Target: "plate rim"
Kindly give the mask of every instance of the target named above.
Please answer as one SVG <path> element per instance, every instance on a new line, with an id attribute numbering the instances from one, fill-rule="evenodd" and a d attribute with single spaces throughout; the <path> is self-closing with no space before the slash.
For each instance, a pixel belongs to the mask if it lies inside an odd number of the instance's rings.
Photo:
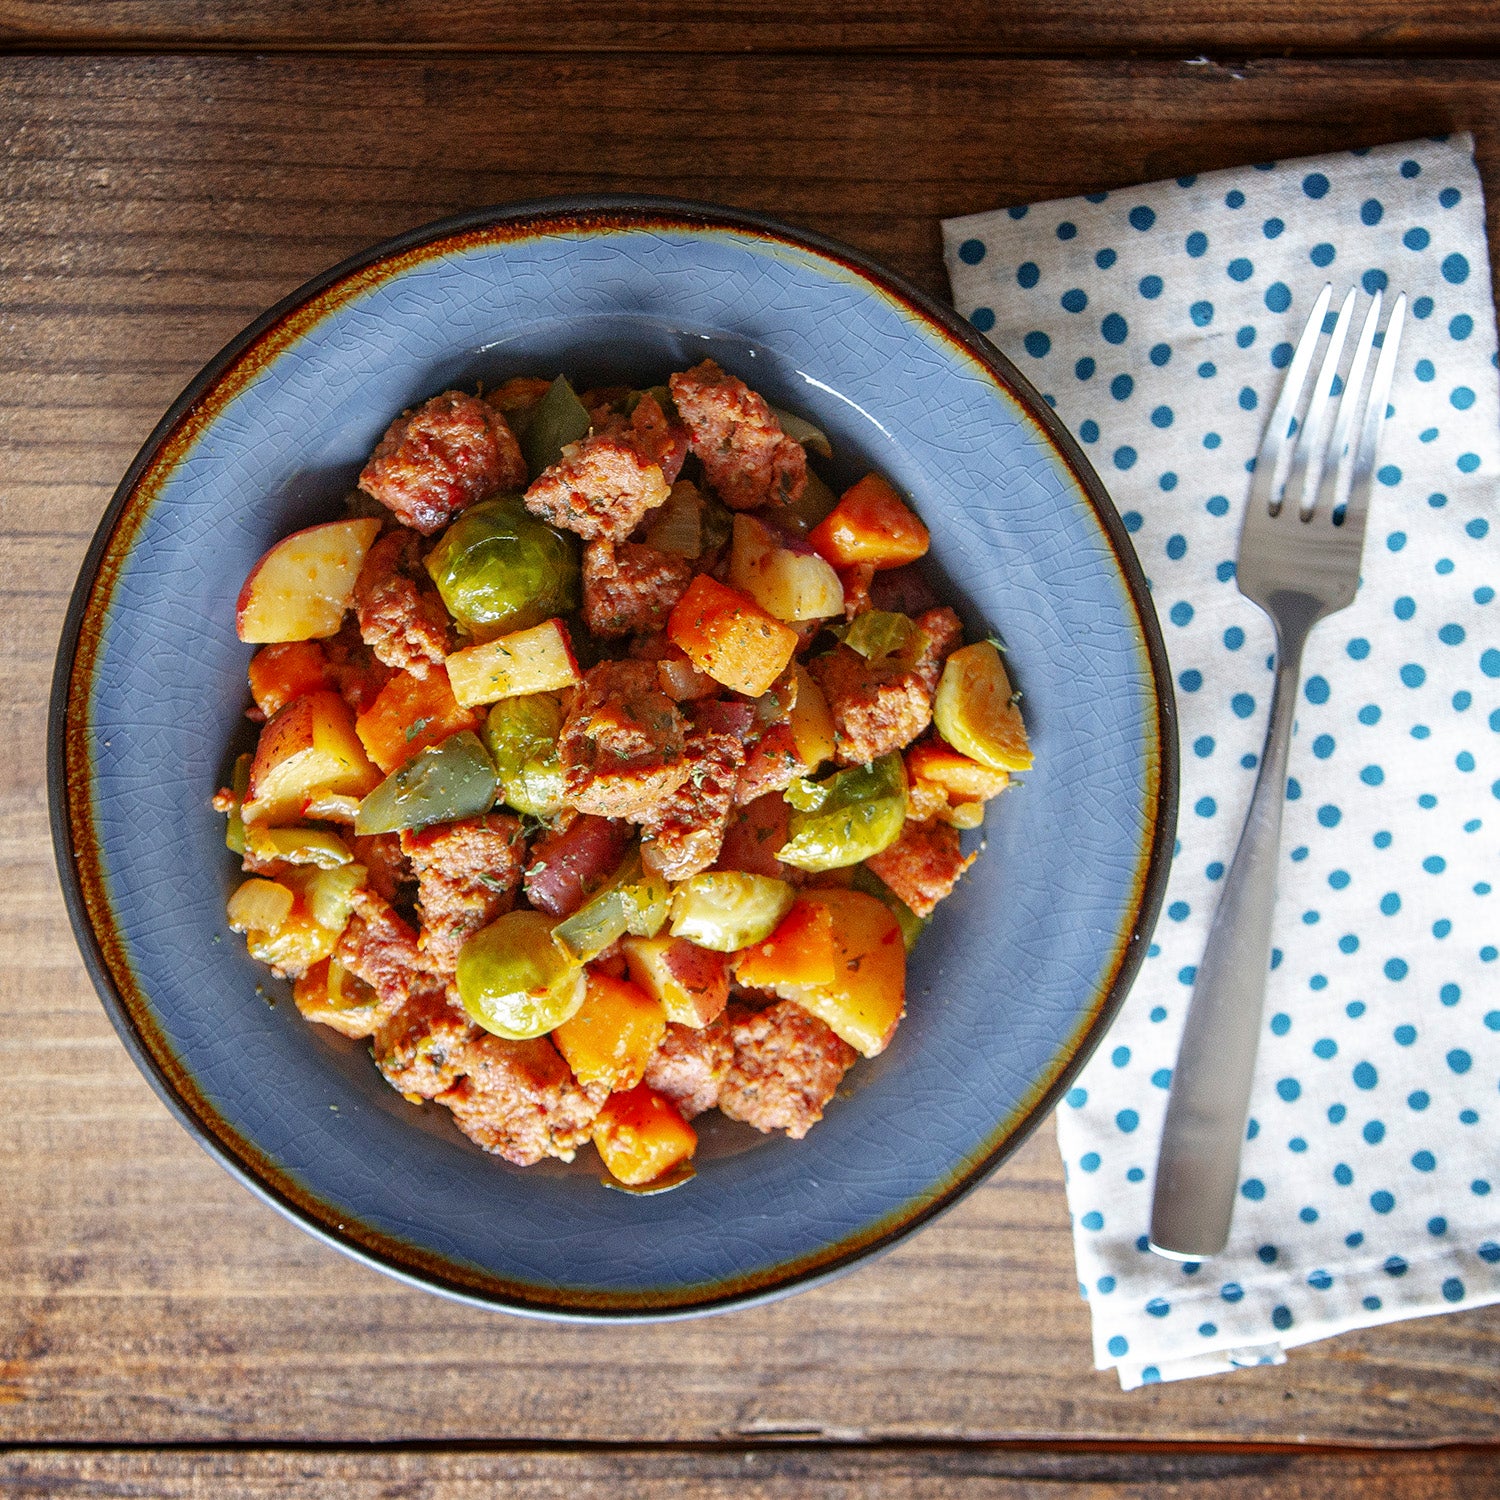
<path id="1" fill-rule="evenodd" d="M 1175 696 L 1162 633 L 1140 562 L 1111 498 L 1082 449 L 1024 374 L 1000 350 L 953 310 L 859 249 L 757 212 L 656 194 L 590 194 L 547 197 L 479 208 L 414 227 L 358 251 L 302 283 L 238 332 L 192 377 L 149 434 L 116 488 L 84 555 L 60 633 L 48 704 L 47 789 L 54 858 L 73 934 L 103 1008 L 133 1061 L 174 1117 L 207 1154 L 258 1198 L 325 1244 L 403 1283 L 463 1304 L 548 1321 L 602 1324 L 675 1321 L 768 1303 L 834 1279 L 890 1250 L 966 1197 L 1016 1151 L 1055 1108 L 1104 1036 L 1135 980 L 1164 900 L 1178 815 L 1179 757 Z M 606 1306 L 551 1303 L 445 1280 L 435 1267 L 445 1258 L 427 1254 L 435 1269 L 421 1271 L 333 1231 L 222 1141 L 147 1045 L 120 992 L 84 895 L 74 826 L 68 744 L 77 677 L 80 703 L 86 703 L 89 674 L 76 672 L 86 615 L 117 528 L 145 474 L 204 399 L 257 343 L 326 291 L 404 255 L 470 234 L 512 227 L 538 235 L 564 227 L 639 228 L 665 221 L 675 228 L 749 232 L 836 262 L 908 308 L 966 351 L 1006 388 L 1057 453 L 1095 512 L 1141 626 L 1155 705 L 1156 796 L 1153 826 L 1130 930 L 1118 934 L 1117 965 L 1058 1075 L 983 1157 L 962 1168 L 930 1200 L 832 1258 L 741 1288 L 653 1306 L 650 1293 L 609 1294 L 620 1302 Z"/>

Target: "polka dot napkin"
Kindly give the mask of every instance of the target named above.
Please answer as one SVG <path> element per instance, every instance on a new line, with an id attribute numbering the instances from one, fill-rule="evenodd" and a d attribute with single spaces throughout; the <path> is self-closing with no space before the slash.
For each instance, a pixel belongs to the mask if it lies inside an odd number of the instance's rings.
<path id="1" fill-rule="evenodd" d="M 950 221 L 943 228 L 956 306 L 1013 358 L 1078 437 L 1116 501 L 1152 584 L 1177 690 L 1182 756 L 1179 838 L 1163 916 L 1132 995 L 1058 1114 L 1081 1287 L 1092 1308 L 1096 1365 L 1117 1367 L 1123 1387 L 1281 1360 L 1286 1348 L 1359 1326 L 1500 1301 L 1500 851 L 1500 516 L 1500 388 L 1483 201 L 1467 135 L 1205 175 Z M 1249 805 L 1272 689 L 1270 622 L 1236 590 L 1235 557 L 1253 457 L 1308 310 L 1325 282 L 1410 298 L 1355 604 L 1317 627 L 1308 645 L 1288 780 L 1272 963 L 1234 1227 L 1226 1253 L 1202 1264 L 1167 1262 L 1146 1249 L 1155 1161 L 1180 1030 L 1219 891 Z"/>

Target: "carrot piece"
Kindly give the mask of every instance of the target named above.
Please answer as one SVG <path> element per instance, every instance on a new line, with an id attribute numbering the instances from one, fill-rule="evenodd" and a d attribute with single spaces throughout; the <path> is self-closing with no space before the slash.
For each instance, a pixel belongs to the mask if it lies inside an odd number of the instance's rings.
<path id="1" fill-rule="evenodd" d="M 924 556 L 930 546 L 929 532 L 886 479 L 872 472 L 852 486 L 841 498 L 834 510 L 809 534 L 808 541 L 834 568 L 844 569 L 866 562 L 878 570 L 897 567 Z"/>
<path id="2" fill-rule="evenodd" d="M 456 732 L 478 729 L 479 714 L 456 703 L 444 667 L 434 664 L 425 680 L 399 670 L 387 683 L 370 706 L 356 719 L 356 731 L 370 758 L 383 773 L 389 774 L 427 747 L 438 744 Z"/>
<path id="3" fill-rule="evenodd" d="M 740 983 L 753 988 L 772 989 L 780 985 L 830 985 L 835 977 L 835 953 L 832 914 L 827 906 L 802 899 L 796 902 L 781 923 L 766 940 L 741 951 L 736 960 L 736 976 Z"/>
<path id="4" fill-rule="evenodd" d="M 325 653 L 317 640 L 270 643 L 256 652 L 249 665 L 248 674 L 251 691 L 258 709 L 269 718 L 294 698 L 334 686 Z"/>
<path id="5" fill-rule="evenodd" d="M 663 1006 L 632 982 L 590 968 L 584 1002 L 576 1013 L 551 1033 L 553 1040 L 580 1084 L 604 1083 L 612 1090 L 629 1089 L 639 1084 L 665 1033 L 667 1021 Z"/>
<path id="6" fill-rule="evenodd" d="M 592 1126 L 592 1139 L 611 1176 L 630 1186 L 646 1186 L 693 1157 L 697 1142 L 696 1133 L 667 1098 L 642 1084 L 630 1090 L 610 1095 Z"/>
<path id="7" fill-rule="evenodd" d="M 909 779 L 934 783 L 942 788 L 951 802 L 958 803 L 989 800 L 1005 790 L 1010 780 L 1007 772 L 994 770 L 958 752 L 941 740 L 933 739 L 920 742 L 910 747 L 905 756 Z"/>
<path id="8" fill-rule="evenodd" d="M 790 662 L 798 644 L 797 633 L 770 615 L 745 594 L 714 581 L 707 573 L 696 576 L 668 618 L 667 635 L 702 671 L 732 690 L 754 698 L 765 693 Z"/>

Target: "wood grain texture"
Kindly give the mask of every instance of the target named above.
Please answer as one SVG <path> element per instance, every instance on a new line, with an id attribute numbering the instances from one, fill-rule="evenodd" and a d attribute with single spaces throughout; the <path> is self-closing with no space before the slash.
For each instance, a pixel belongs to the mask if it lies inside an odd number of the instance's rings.
<path id="1" fill-rule="evenodd" d="M 1355 54 L 1389 56 L 1494 50 L 1500 43 L 1500 14 L 1489 0 L 1339 0 L 1313 5 L 1303 0 L 1051 0 L 913 0 L 897 7 L 870 0 L 766 0 L 751 7 L 732 0 L 628 0 L 605 6 L 582 0 L 428 0 L 419 7 L 390 0 L 328 0 L 313 7 L 293 0 L 0 0 L 0 40 L 42 46 L 378 48 L 513 51 L 772 52 L 912 50 L 1010 55 L 1033 53 L 1076 56 L 1135 51 L 1158 55 Z"/>
<path id="2" fill-rule="evenodd" d="M 1389 1326 L 1294 1352 L 1288 1366 L 1124 1394 L 1089 1367 L 1087 1314 L 1074 1286 L 1061 1174 L 1049 1128 L 957 1210 L 891 1255 L 828 1287 L 777 1305 L 692 1324 L 616 1329 L 557 1327 L 459 1309 L 360 1268 L 278 1219 L 200 1154 L 135 1072 L 89 989 L 63 915 L 47 844 L 42 729 L 54 639 L 87 538 L 134 451 L 186 379 L 242 324 L 315 271 L 371 241 L 449 212 L 546 193 L 646 189 L 749 205 L 852 241 L 940 292 L 939 216 L 1224 165 L 1459 127 L 1475 128 L 1492 197 L 1500 156 L 1500 65 L 1262 64 L 1242 71 L 1172 65 L 663 57 L 653 60 L 548 57 L 411 61 L 130 57 L 0 60 L 0 602 L 0 844 L 7 894 L 0 914 L 0 1443 L 477 1440 L 739 1441 L 795 1433 L 842 1441 L 1084 1437 L 1280 1440 L 1396 1444 L 1500 1440 L 1500 1308 Z M 127 1481 L 123 1458 L 78 1458 L 74 1491 Z M 459 1468 L 428 1490 L 370 1479 L 371 1493 L 477 1494 Z M 219 1493 L 161 1457 L 177 1493 Z M 241 1455 L 246 1494 L 271 1487 Z"/>
<path id="3" fill-rule="evenodd" d="M 752 1449 L 677 1450 L 348 1453 L 180 1451 L 157 1453 L 39 1451 L 0 1455 L 0 1486 L 8 1496 L 98 1500 L 263 1500 L 295 1493 L 299 1500 L 349 1500 L 377 1496 L 416 1500 L 488 1500 L 501 1493 L 513 1500 L 620 1500 L 621 1496 L 650 1495 L 655 1500 L 848 1500 L 877 1495 L 887 1500 L 941 1500 L 960 1495 L 973 1500 L 1262 1500 L 1275 1495 L 1304 1500 L 1348 1500 L 1353 1495 L 1419 1497 L 1423 1500 L 1482 1500 L 1497 1493 L 1496 1452 L 1369 1454 L 1021 1451 L 975 1445 L 962 1449 L 905 1448 L 873 1452 L 769 1444 Z"/>

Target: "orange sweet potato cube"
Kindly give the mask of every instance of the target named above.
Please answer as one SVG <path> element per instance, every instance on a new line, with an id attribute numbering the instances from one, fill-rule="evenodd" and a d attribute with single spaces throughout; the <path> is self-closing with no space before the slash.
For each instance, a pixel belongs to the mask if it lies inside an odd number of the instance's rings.
<path id="1" fill-rule="evenodd" d="M 593 1141 L 607 1169 L 619 1181 L 630 1186 L 647 1186 L 693 1157 L 697 1142 L 696 1133 L 667 1098 L 642 1084 L 625 1092 L 612 1094 L 596 1118 L 592 1131 Z"/>
<path id="2" fill-rule="evenodd" d="M 356 719 L 356 731 L 369 757 L 383 773 L 390 774 L 425 748 L 440 743 L 456 732 L 478 729 L 479 713 L 457 704 L 444 667 L 435 664 L 423 680 L 404 670 L 396 672 L 365 711 Z"/>
<path id="3" fill-rule="evenodd" d="M 736 976 L 741 983 L 753 988 L 776 990 L 779 985 L 826 986 L 835 980 L 835 953 L 832 912 L 826 905 L 800 898 L 768 938 L 740 952 L 735 961 Z"/>
<path id="4" fill-rule="evenodd" d="M 248 674 L 251 693 L 258 708 L 268 719 L 296 697 L 333 686 L 327 658 L 320 644 L 313 640 L 267 644 L 256 652 L 249 665 Z"/>
<path id="5" fill-rule="evenodd" d="M 941 740 L 928 739 L 911 746 L 905 757 L 909 780 L 931 783 L 941 787 L 953 803 L 984 801 L 999 795 L 1010 783 L 1008 772 L 992 769 L 958 752 Z"/>
<path id="6" fill-rule="evenodd" d="M 575 1014 L 550 1034 L 577 1080 L 584 1085 L 603 1083 L 612 1091 L 634 1088 L 640 1083 L 665 1034 L 667 1019 L 661 1003 L 630 981 L 590 969 L 584 1002 Z"/>
<path id="7" fill-rule="evenodd" d="M 923 557 L 930 547 L 929 532 L 886 479 L 871 472 L 844 493 L 834 510 L 809 534 L 808 540 L 817 552 L 839 570 L 866 563 L 878 570 L 896 567 Z"/>
<path id="8" fill-rule="evenodd" d="M 669 616 L 667 631 L 670 641 L 684 651 L 695 666 L 721 684 L 747 696 L 758 697 L 769 690 L 791 660 L 798 644 L 797 634 L 742 592 L 719 583 L 705 573 L 696 576 Z"/>

